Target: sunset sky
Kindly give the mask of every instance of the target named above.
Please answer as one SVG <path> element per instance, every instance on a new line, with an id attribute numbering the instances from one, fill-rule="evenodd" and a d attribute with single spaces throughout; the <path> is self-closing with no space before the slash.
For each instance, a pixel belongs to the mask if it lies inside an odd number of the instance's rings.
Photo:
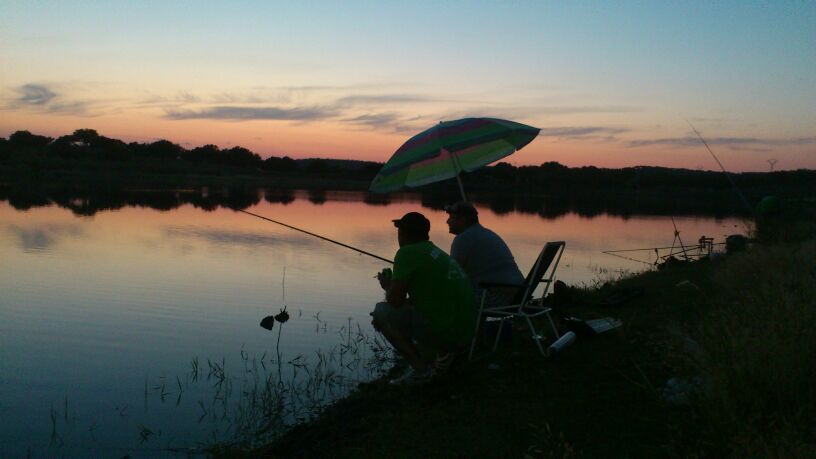
<path id="1" fill-rule="evenodd" d="M 508 159 L 516 165 L 557 161 L 570 166 L 620 167 L 642 165 L 712 169 L 719 168 L 692 131 L 694 124 L 729 171 L 767 171 L 769 159 L 777 159 L 776 169 L 816 168 L 816 1 L 589 2 L 499 1 L 380 2 L 30 1 L 0 1 L 0 137 L 21 129 L 56 137 L 84 127 L 124 141 L 170 140 L 189 148 L 210 143 L 223 147 L 242 145 L 264 156 L 323 157 L 385 161 L 410 136 L 440 121 L 472 116 L 505 118 L 542 128 L 540 137 Z"/>

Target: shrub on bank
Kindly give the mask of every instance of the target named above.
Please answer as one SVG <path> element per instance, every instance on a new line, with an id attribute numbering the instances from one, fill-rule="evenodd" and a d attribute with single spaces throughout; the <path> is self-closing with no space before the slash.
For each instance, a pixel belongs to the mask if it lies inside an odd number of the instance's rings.
<path id="1" fill-rule="evenodd" d="M 767 196 L 757 205 L 756 220 L 756 238 L 765 243 L 780 242 L 789 243 L 802 241 L 816 237 L 816 202 L 811 198 L 782 199 L 774 196 Z"/>

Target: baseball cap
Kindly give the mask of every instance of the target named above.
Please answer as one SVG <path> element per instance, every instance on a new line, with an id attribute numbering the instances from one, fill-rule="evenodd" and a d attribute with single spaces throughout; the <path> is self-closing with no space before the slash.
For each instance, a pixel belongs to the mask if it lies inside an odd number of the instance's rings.
<path id="1" fill-rule="evenodd" d="M 474 206 L 469 202 L 464 201 L 460 201 L 453 204 L 446 206 L 445 209 L 448 214 L 471 217 L 474 218 L 478 216 L 478 212 Z"/>
<path id="2" fill-rule="evenodd" d="M 395 227 L 403 229 L 413 233 L 422 234 L 427 234 L 430 230 L 430 222 L 425 216 L 417 212 L 409 212 L 399 219 L 393 220 L 392 221 Z"/>

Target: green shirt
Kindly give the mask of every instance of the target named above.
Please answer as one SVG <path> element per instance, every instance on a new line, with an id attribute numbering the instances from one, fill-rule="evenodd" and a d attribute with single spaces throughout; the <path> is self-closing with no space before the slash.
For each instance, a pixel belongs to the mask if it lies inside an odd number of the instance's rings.
<path id="1" fill-rule="evenodd" d="M 417 310 L 425 316 L 434 332 L 442 339 L 459 344 L 464 344 L 472 339 L 476 321 L 476 304 L 471 284 L 461 267 L 447 254 L 428 240 L 401 247 L 396 254 L 393 271 L 393 279 L 407 283 L 409 296 Z"/>

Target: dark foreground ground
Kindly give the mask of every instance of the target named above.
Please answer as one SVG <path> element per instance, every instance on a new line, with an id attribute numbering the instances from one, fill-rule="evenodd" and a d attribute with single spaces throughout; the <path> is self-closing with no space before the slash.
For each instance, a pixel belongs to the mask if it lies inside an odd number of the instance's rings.
<path id="1" fill-rule="evenodd" d="M 394 387 L 381 380 L 362 386 L 349 397 L 333 405 L 313 422 L 297 427 L 273 443 L 250 451 L 224 449 L 213 452 L 220 457 L 538 457 L 550 458 L 721 457 L 816 457 L 816 384 L 816 276 L 816 243 L 811 239 L 804 242 L 757 244 L 745 251 L 710 260 L 676 264 L 596 288 L 575 290 L 560 298 L 562 315 L 586 318 L 612 316 L 623 320 L 623 327 L 597 336 L 580 336 L 574 345 L 555 358 L 542 358 L 523 328 L 515 328 L 512 339 L 492 354 L 483 351 L 474 361 L 462 360 L 446 374 L 421 387 Z M 600 301 L 616 291 L 642 289 L 643 294 L 615 306 L 600 306 Z M 666 382 L 675 377 L 697 382 L 686 385 L 687 392 L 666 391 Z"/>

